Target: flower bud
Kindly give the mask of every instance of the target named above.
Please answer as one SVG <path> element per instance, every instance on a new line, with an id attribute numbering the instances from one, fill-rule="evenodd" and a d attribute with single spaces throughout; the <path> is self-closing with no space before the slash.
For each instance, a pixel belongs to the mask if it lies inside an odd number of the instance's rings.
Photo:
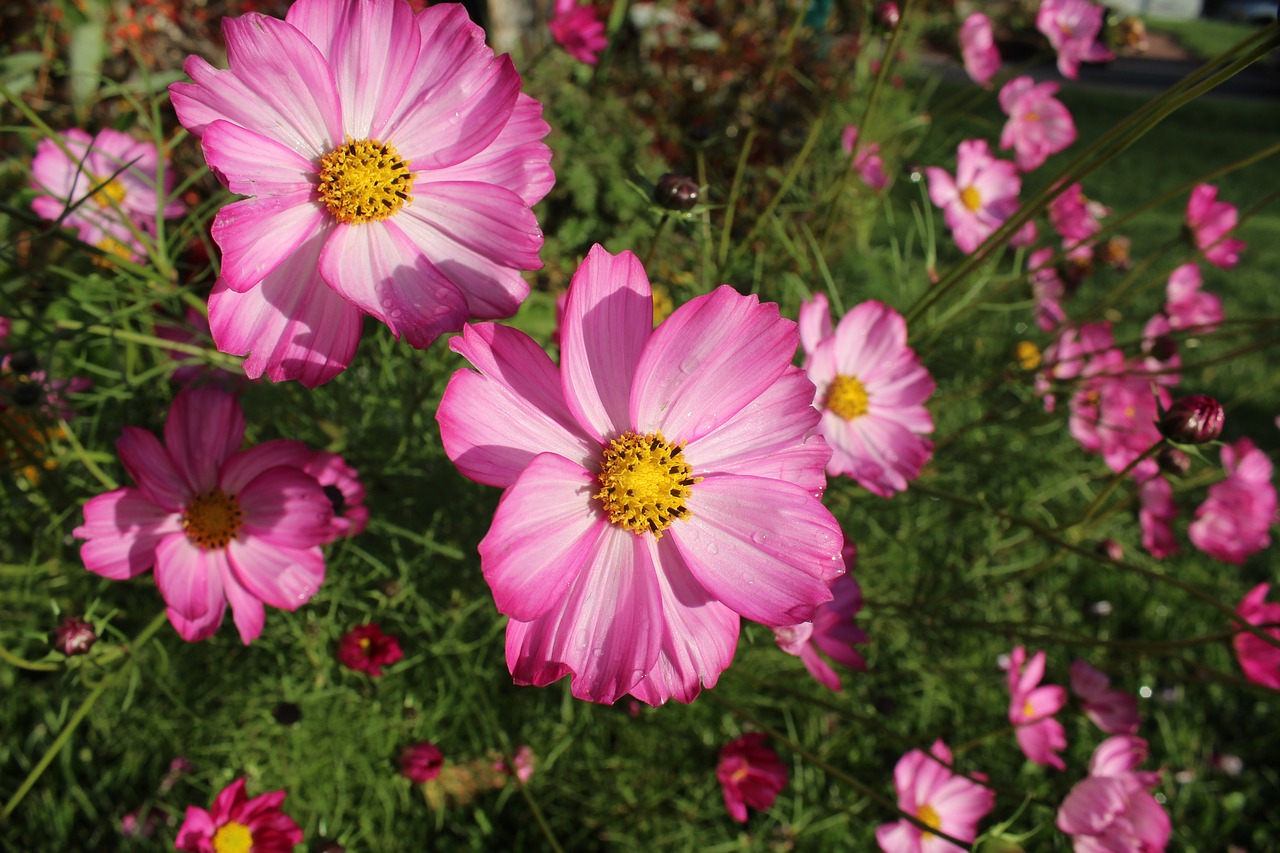
<path id="1" fill-rule="evenodd" d="M 878 22 L 889 29 L 895 29 L 898 25 L 900 21 L 900 10 L 897 2 L 882 2 L 875 8 L 875 15 Z"/>
<path id="2" fill-rule="evenodd" d="M 1187 454 L 1176 448 L 1166 445 L 1158 452 L 1156 457 L 1159 468 L 1163 473 L 1179 476 L 1185 476 L 1191 470 L 1191 460 Z"/>
<path id="3" fill-rule="evenodd" d="M 416 783 L 424 783 L 434 778 L 440 774 L 444 761 L 443 753 L 435 744 L 425 741 L 405 746 L 399 757 L 399 770 L 401 775 Z"/>
<path id="4" fill-rule="evenodd" d="M 1205 395 L 1189 395 L 1176 399 L 1158 423 L 1159 430 L 1164 437 L 1174 442 L 1188 444 L 1199 444 L 1208 442 L 1218 438 L 1222 431 L 1225 415 L 1221 404 L 1213 398 Z"/>
<path id="5" fill-rule="evenodd" d="M 97 640 L 96 632 L 90 623 L 76 617 L 67 617 L 55 628 L 53 645 L 69 657 L 87 653 Z"/>
<path id="6" fill-rule="evenodd" d="M 692 178 L 674 173 L 666 173 L 660 178 L 655 187 L 654 194 L 655 201 L 664 208 L 684 212 L 691 210 L 697 203 L 699 195 L 699 186 Z"/>

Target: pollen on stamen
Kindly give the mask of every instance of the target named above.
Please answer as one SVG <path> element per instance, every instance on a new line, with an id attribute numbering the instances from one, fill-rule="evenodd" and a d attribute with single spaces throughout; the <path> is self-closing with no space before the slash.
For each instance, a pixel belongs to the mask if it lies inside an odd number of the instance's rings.
<path id="1" fill-rule="evenodd" d="M 367 140 L 351 140 L 320 158 L 318 195 L 330 213 L 340 222 L 347 224 L 360 224 L 388 219 L 412 200 L 411 192 L 414 178 L 409 165 L 389 143 Z"/>
<path id="2" fill-rule="evenodd" d="M 182 527 L 188 539 L 202 550 L 213 550 L 225 548 L 243 527 L 243 513 L 236 498 L 216 489 L 195 497 L 187 506 L 183 514 Z"/>
<path id="3" fill-rule="evenodd" d="M 694 477 L 692 468 L 683 456 L 683 445 L 673 445 L 658 432 L 642 435 L 628 432 L 613 440 L 603 454 L 598 480 L 601 488 L 593 497 L 602 502 L 604 510 L 612 523 L 638 534 L 648 531 L 658 538 L 676 519 L 688 519 L 690 512 L 686 503 L 691 493 L 690 487 L 701 481 L 702 477 Z"/>

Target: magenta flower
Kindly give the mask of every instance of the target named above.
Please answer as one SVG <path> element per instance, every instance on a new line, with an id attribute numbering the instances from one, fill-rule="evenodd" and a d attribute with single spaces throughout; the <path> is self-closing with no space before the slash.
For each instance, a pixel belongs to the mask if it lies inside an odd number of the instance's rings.
<path id="1" fill-rule="evenodd" d="M 998 71 L 1001 63 L 1000 54 L 995 44 L 991 21 L 985 14 L 974 12 L 967 17 L 961 25 L 959 31 L 959 38 L 964 67 L 969 76 L 980 85 L 989 86 L 990 81 Z"/>
<path id="2" fill-rule="evenodd" d="M 1066 748 L 1065 728 L 1052 716 L 1066 703 L 1066 692 L 1062 687 L 1054 685 L 1037 686 L 1043 678 L 1045 667 L 1045 653 L 1040 650 L 1027 661 L 1024 647 L 1018 646 L 1011 653 L 1007 676 L 1011 697 L 1008 715 L 1010 722 L 1016 726 L 1016 736 L 1020 747 L 1027 758 L 1036 763 L 1062 770 L 1066 765 L 1057 753 Z"/>
<path id="3" fill-rule="evenodd" d="M 862 606 L 861 587 L 852 575 L 857 549 L 851 542 L 847 542 L 843 550 L 846 573 L 836 578 L 831 585 L 833 600 L 819 606 L 812 622 L 774 629 L 775 639 L 781 649 L 789 654 L 800 657 L 807 670 L 822 685 L 837 693 L 842 689 L 839 676 L 829 664 L 819 655 L 820 651 L 847 668 L 862 671 L 867 667 L 862 657 L 852 646 L 870 641 L 865 631 L 854 624 L 854 618 Z"/>
<path id="4" fill-rule="evenodd" d="M 1103 8 L 1087 0 L 1042 0 L 1036 19 L 1036 28 L 1047 37 L 1057 54 L 1057 66 L 1061 74 L 1069 79 L 1077 79 L 1079 62 L 1103 62 L 1114 59 L 1114 54 L 1097 40 L 1102 27 L 1104 12 Z"/>
<path id="5" fill-rule="evenodd" d="M 1035 300 L 1035 313 L 1037 325 L 1042 331 L 1050 332 L 1058 328 L 1067 318 L 1061 303 L 1066 296 L 1067 289 L 1055 263 L 1050 263 L 1056 252 L 1051 248 L 1043 248 L 1033 251 L 1030 255 L 1028 263 L 1029 275 Z"/>
<path id="6" fill-rule="evenodd" d="M 264 604 L 292 611 L 310 600 L 324 579 L 326 565 L 319 545 L 329 539 L 333 507 L 315 480 L 292 464 L 296 442 L 270 442 L 240 452 L 246 423 L 237 400 L 227 392 L 210 387 L 184 390 L 175 398 L 166 420 L 164 446 L 151 432 L 128 426 L 116 444 L 124 466 L 138 486 L 120 488 L 92 499 L 84 507 L 85 522 L 72 533 L 83 540 L 81 558 L 89 571 L 116 580 L 131 578 L 153 567 L 170 621 L 185 640 L 196 641 L 214 635 L 221 623 L 229 601 L 241 640 L 247 645 L 260 635 L 265 620 Z"/>
<path id="7" fill-rule="evenodd" d="M 1204 254 L 1206 260 L 1218 267 L 1228 269 L 1235 267 L 1239 260 L 1239 255 L 1247 246 L 1243 241 L 1226 236 L 1236 226 L 1238 219 L 1237 207 L 1227 202 L 1217 200 L 1217 186 L 1201 183 L 1194 188 L 1189 199 L 1186 214 L 1186 223 L 1195 244 Z"/>
<path id="8" fill-rule="evenodd" d="M 403 658 L 403 653 L 396 637 L 384 633 L 378 624 L 367 623 L 356 626 L 343 635 L 339 642 L 337 653 L 338 660 L 346 668 L 365 673 L 374 679 L 382 676 L 382 667 L 396 663 Z"/>
<path id="9" fill-rule="evenodd" d="M 506 489 L 488 534 L 480 544 L 481 566 L 500 612 L 509 616 L 506 660 L 517 683 L 542 685 L 571 674 L 573 695 L 609 704 L 628 692 L 649 704 L 692 700 L 703 687 L 712 687 L 733 657 L 740 616 L 774 627 L 812 620 L 816 606 L 831 599 L 830 582 L 842 572 L 840 527 L 819 501 L 830 450 L 814 432 L 813 384 L 790 363 L 797 341 L 795 324 L 778 316 L 778 308 L 723 287 L 680 306 L 654 330 L 650 284 L 638 259 L 627 251 L 615 257 L 596 245 L 573 277 L 562 329 L 560 370 L 523 332 L 490 324 L 469 325 L 450 345 L 479 369 L 454 374 L 437 411 L 445 451 L 467 478 Z"/>
<path id="10" fill-rule="evenodd" d="M 1166 300 L 1164 311 L 1172 328 L 1206 334 L 1212 333 L 1224 318 L 1221 299 L 1216 295 L 1202 291 L 1202 277 L 1199 267 L 1194 263 L 1188 263 L 1175 268 L 1169 276 L 1166 289 Z"/>
<path id="11" fill-rule="evenodd" d="M 42 193 L 32 201 L 33 210 L 42 218 L 75 227 L 81 240 L 107 252 L 135 260 L 145 250 L 137 233 L 154 234 L 157 216 L 167 218 L 181 215 L 185 209 L 179 200 L 169 200 L 175 178 L 166 161 L 162 188 L 155 184 L 160 159 L 155 145 L 137 140 L 119 131 L 104 129 L 92 137 L 80 129 L 70 129 L 59 134 L 59 141 L 47 138 L 40 141 L 32 165 L 32 187 Z"/>
<path id="12" fill-rule="evenodd" d="M 1177 515 L 1177 508 L 1169 481 L 1162 476 L 1154 475 L 1143 481 L 1139 487 L 1139 522 L 1142 535 L 1143 546 L 1154 558 L 1161 559 L 1179 553 L 1180 549 L 1172 529 L 1172 523 Z"/>
<path id="13" fill-rule="evenodd" d="M 883 190 L 889 182 L 880 153 L 879 143 L 868 143 L 858 148 L 857 143 L 859 132 L 856 126 L 847 124 L 842 133 L 842 149 L 847 154 L 854 154 L 855 148 L 857 148 L 851 167 L 858 173 L 863 183 L 877 191 Z"/>
<path id="14" fill-rule="evenodd" d="M 1110 689 L 1110 680 L 1108 676 L 1078 658 L 1070 667 L 1070 690 L 1081 699 L 1084 712 L 1089 719 L 1102 730 L 1110 734 L 1134 734 L 1139 728 L 1139 716 L 1136 696 L 1122 691 Z"/>
<path id="15" fill-rule="evenodd" d="M 1094 236 L 1101 228 L 1100 219 L 1110 213 L 1109 209 L 1097 202 L 1089 200 L 1083 193 L 1081 185 L 1077 183 L 1056 196 L 1048 205 L 1048 213 L 1051 224 L 1063 239 L 1064 248 L 1069 250 L 1079 247 Z"/>
<path id="16" fill-rule="evenodd" d="M 529 290 L 520 270 L 539 268 L 542 236 L 531 208 L 553 185 L 540 103 L 519 92 L 521 81 L 508 56 L 496 58 L 460 4 L 435 5 L 415 14 L 406 0 L 297 0 L 283 21 L 253 13 L 223 21 L 230 68 L 221 72 L 194 55 L 183 66 L 194 82 L 169 87 L 179 120 L 202 143 L 205 159 L 231 191 L 251 196 L 219 210 L 211 233 L 222 250 L 222 272 L 210 299 L 210 324 L 219 350 L 248 355 L 247 375 L 319 385 L 346 369 L 360 337 L 362 313 L 371 315 L 419 349 L 442 333 L 459 329 L 468 317 L 496 318 L 512 315 Z"/>
<path id="17" fill-rule="evenodd" d="M 246 780 L 241 777 L 219 793 L 208 811 L 196 806 L 188 806 L 185 818 L 175 841 L 175 848 L 186 853 L 290 853 L 304 840 L 303 832 L 294 820 L 279 809 L 287 794 L 281 790 L 246 799 Z"/>
<path id="18" fill-rule="evenodd" d="M 962 141 L 958 146 L 956 178 L 937 166 L 925 169 L 929 182 L 929 194 L 933 203 L 944 210 L 945 219 L 959 248 L 967 254 L 971 253 L 1017 209 L 1021 184 L 1014 164 L 992 158 L 987 142 L 981 139 Z"/>
<path id="19" fill-rule="evenodd" d="M 746 734 L 722 747 L 716 773 L 722 788 L 726 808 L 735 821 L 746 823 L 748 814 L 747 807 L 760 811 L 769 809 L 788 780 L 787 768 L 770 747 L 764 745 L 765 735 L 759 732 Z"/>
<path id="20" fill-rule="evenodd" d="M 1280 691 L 1280 648 L 1250 633 L 1241 632 L 1234 635 L 1233 646 L 1237 659 L 1245 676 L 1251 681 Z M 1250 591 L 1239 603 L 1237 611 L 1242 620 L 1256 626 L 1267 626 L 1261 629 L 1272 638 L 1280 640 L 1280 604 L 1266 601 L 1271 586 L 1267 583 L 1261 583 Z"/>
<path id="21" fill-rule="evenodd" d="M 554 41 L 574 59 L 592 66 L 597 65 L 599 53 L 608 46 L 605 23 L 599 19 L 594 4 L 579 5 L 577 0 L 555 0 L 554 13 L 548 25 Z"/>
<path id="22" fill-rule="evenodd" d="M 933 432 L 933 419 L 923 404 L 937 386 L 907 342 L 906 322 L 896 311 L 877 301 L 863 302 L 845 315 L 833 332 L 826 297 L 819 293 L 801 308 L 802 339 L 806 353 L 805 370 L 817 389 L 816 402 L 822 414 L 819 430 L 833 450 L 827 473 L 850 476 L 873 493 L 886 498 L 907 488 L 908 481 L 916 478 L 932 454 L 933 443 L 922 435 Z"/>
<path id="23" fill-rule="evenodd" d="M 535 772 L 537 759 L 531 747 L 527 745 L 521 745 L 515 751 L 512 757 L 512 764 L 508 764 L 505 758 L 496 759 L 492 765 L 494 770 L 508 776 L 514 776 L 522 783 L 527 783 Z"/>
<path id="24" fill-rule="evenodd" d="M 440 775 L 444 764 L 444 755 L 437 745 L 426 740 L 405 746 L 398 757 L 399 774 L 413 782 L 420 784 L 430 781 Z"/>
<path id="25" fill-rule="evenodd" d="M 1074 143 L 1077 135 L 1072 116 L 1066 107 L 1053 96 L 1059 89 L 1058 83 L 1048 82 L 1037 84 L 1029 76 L 1021 76 L 1011 80 L 1003 86 L 999 94 L 1000 107 L 1009 117 L 1002 131 L 1000 149 L 1014 148 L 1017 168 L 1025 173 L 1038 168 L 1051 155 L 1064 150 Z"/>
<path id="26" fill-rule="evenodd" d="M 1189 525 L 1188 534 L 1194 545 L 1216 560 L 1242 565 L 1248 556 L 1269 546 L 1270 542 L 1269 527 L 1276 521 L 1277 495 L 1272 479 L 1273 466 L 1271 460 L 1247 438 L 1242 438 L 1233 444 L 1225 444 L 1221 450 L 1222 463 L 1227 475 L 1226 479 L 1211 486 L 1206 500 L 1196 509 L 1196 519 Z"/>
<path id="27" fill-rule="evenodd" d="M 898 809 L 932 828 L 962 841 L 971 842 L 977 837 L 977 825 L 994 807 L 995 793 L 965 776 L 952 773 L 953 758 L 944 741 L 936 740 L 928 756 L 922 750 L 912 750 L 901 757 L 895 767 L 894 776 Z M 876 831 L 877 844 L 884 853 L 959 853 L 963 849 L 904 820 L 882 825 Z"/>
<path id="28" fill-rule="evenodd" d="M 1059 810 L 1056 821 L 1057 828 L 1071 836 L 1075 853 L 1109 853 L 1113 851 L 1132 851 L 1136 853 L 1158 853 L 1165 850 L 1171 834 L 1169 817 L 1148 790 L 1159 784 L 1159 773 L 1134 770 L 1147 756 L 1147 742 L 1132 735 L 1116 735 L 1100 744 L 1091 757 L 1089 775 L 1072 788 Z"/>
<path id="29" fill-rule="evenodd" d="M 87 654 L 98 639 L 94 626 L 86 620 L 72 616 L 66 616 L 54 630 L 54 637 L 51 645 L 68 657 Z"/>

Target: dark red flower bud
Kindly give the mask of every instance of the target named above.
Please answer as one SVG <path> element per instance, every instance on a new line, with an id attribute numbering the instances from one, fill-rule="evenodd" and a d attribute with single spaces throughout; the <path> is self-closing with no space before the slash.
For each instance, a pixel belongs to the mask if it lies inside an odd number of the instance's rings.
<path id="1" fill-rule="evenodd" d="M 399 757 L 399 770 L 401 775 L 416 783 L 423 783 L 433 779 L 440 774 L 444 761 L 443 753 L 435 744 L 425 741 L 405 746 Z"/>
<path id="2" fill-rule="evenodd" d="M 699 195 L 699 186 L 692 178 L 672 173 L 665 173 L 657 182 L 654 192 L 654 197 L 658 204 L 667 209 L 686 212 L 692 209 L 697 203 Z"/>
<path id="3" fill-rule="evenodd" d="M 74 656 L 87 653 L 97 640 L 97 636 L 93 626 L 86 621 L 75 617 L 67 617 L 54 629 L 54 646 L 68 656 Z"/>
<path id="4" fill-rule="evenodd" d="M 1218 438 L 1222 431 L 1225 417 L 1224 410 L 1219 402 L 1207 395 L 1189 395 L 1176 399 L 1158 423 L 1159 430 L 1164 437 L 1174 442 L 1188 444 L 1199 444 L 1208 442 Z"/>
<path id="5" fill-rule="evenodd" d="M 897 2 L 882 2 L 876 7 L 875 11 L 876 19 L 884 26 L 890 29 L 896 28 L 900 21 L 900 10 Z"/>
<path id="6" fill-rule="evenodd" d="M 1191 469 L 1191 461 L 1189 456 L 1181 450 L 1165 445 L 1157 454 L 1157 462 L 1161 471 L 1165 473 L 1184 477 Z"/>

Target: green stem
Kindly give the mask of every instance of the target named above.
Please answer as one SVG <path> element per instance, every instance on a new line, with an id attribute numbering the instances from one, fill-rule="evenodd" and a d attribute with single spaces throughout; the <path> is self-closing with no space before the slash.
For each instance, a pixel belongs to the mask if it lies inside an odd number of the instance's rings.
<path id="1" fill-rule="evenodd" d="M 18 668 L 33 671 L 55 671 L 60 669 L 59 665 L 52 663 L 40 663 L 28 661 L 13 654 L 0 645 L 0 659 Z"/>
<path id="2" fill-rule="evenodd" d="M 1122 471 L 1114 473 L 1102 491 L 1094 498 L 1078 521 L 1058 528 L 1059 531 L 1086 524 L 1135 468 L 1143 461 L 1155 454 L 1166 443 L 1162 437 L 1141 454 L 1130 462 Z"/>

